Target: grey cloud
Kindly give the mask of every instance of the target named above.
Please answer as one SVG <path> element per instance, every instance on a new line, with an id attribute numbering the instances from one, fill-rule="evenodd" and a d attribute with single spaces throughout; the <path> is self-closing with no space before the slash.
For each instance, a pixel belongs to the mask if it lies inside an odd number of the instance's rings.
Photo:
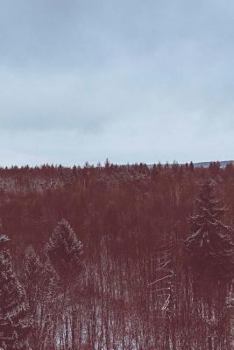
<path id="1" fill-rule="evenodd" d="M 31 76 L 24 74 L 15 75 L 1 74 L 2 85 L 0 89 L 1 117 L 0 117 L 1 129 L 20 130 L 28 129 L 33 130 L 42 130 L 51 129 L 56 130 L 65 129 L 76 129 L 82 132 L 98 132 L 107 121 L 107 116 L 98 107 L 97 91 L 91 91 L 91 88 L 80 81 L 79 77 L 76 79 L 73 75 L 51 76 L 46 76 L 42 77 L 37 75 Z M 90 99 L 87 99 L 90 90 L 91 94 Z M 94 112 L 96 106 L 97 111 Z"/>
<path id="2" fill-rule="evenodd" d="M 139 0 L 116 1 L 70 0 L 65 2 L 61 0 L 26 0 L 20 1 L 11 0 L 1 3 L 0 28 L 0 156 L 6 162 L 63 162 L 67 164 L 89 161 L 94 163 L 107 157 L 116 162 L 155 161 L 183 161 L 233 158 L 230 145 L 234 135 L 234 123 L 233 118 L 234 106 L 232 93 L 234 77 L 233 64 L 233 30 L 234 4 L 230 1 L 147 0 L 143 2 Z"/>

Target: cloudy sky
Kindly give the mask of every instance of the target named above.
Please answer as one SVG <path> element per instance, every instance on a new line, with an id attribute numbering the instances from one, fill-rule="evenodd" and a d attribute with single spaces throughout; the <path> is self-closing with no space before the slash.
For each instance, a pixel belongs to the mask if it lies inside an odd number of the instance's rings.
<path id="1" fill-rule="evenodd" d="M 222 160 L 233 159 L 234 123 L 234 2 L 230 0 L 49 0 L 0 0 L 0 165 L 54 163 L 67 165 L 104 162 L 107 157 L 114 163 L 191 161 Z"/>

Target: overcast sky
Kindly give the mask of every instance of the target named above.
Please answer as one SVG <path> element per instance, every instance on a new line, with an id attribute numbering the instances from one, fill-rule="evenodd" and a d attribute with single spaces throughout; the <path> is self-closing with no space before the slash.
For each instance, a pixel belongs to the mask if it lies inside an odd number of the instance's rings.
<path id="1" fill-rule="evenodd" d="M 234 0 L 48 0 L 0 0 L 0 165 L 31 165 L 47 163 L 70 165 L 77 164 L 104 162 L 106 158 L 115 163 L 154 162 L 226 160 L 234 158 Z"/>

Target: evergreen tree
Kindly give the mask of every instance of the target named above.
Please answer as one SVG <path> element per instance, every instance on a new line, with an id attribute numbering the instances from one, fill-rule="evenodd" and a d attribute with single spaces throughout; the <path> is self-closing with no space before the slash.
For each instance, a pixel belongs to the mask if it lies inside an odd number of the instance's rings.
<path id="1" fill-rule="evenodd" d="M 64 218 L 58 224 L 48 242 L 46 249 L 47 254 L 53 266 L 59 277 L 61 284 L 61 303 L 58 305 L 61 317 L 60 321 L 61 327 L 60 332 L 64 333 L 64 349 L 69 350 L 72 343 L 72 348 L 75 348 L 76 340 L 76 323 L 77 311 L 75 306 L 77 301 L 77 295 L 76 290 L 78 280 L 82 267 L 82 258 L 83 248 L 82 244 L 78 239 L 75 233 L 69 224 Z"/>
<path id="2" fill-rule="evenodd" d="M 30 327 L 30 323 L 28 319 L 27 310 L 28 310 L 25 292 L 14 271 L 11 257 L 8 251 L 4 245 L 8 237 L 0 235 L 0 345 L 3 349 L 10 350 L 16 349 L 19 350 L 29 350 L 28 341 L 28 335 Z"/>
<path id="3" fill-rule="evenodd" d="M 234 248 L 232 240 L 233 229 L 222 222 L 223 217 L 225 210 L 220 201 L 216 198 L 215 189 L 216 189 L 214 181 L 208 180 L 202 184 L 200 194 L 196 201 L 196 208 L 195 213 L 191 218 L 191 232 L 185 243 L 189 254 L 190 262 L 193 268 L 193 271 L 198 273 L 200 277 L 204 276 L 206 279 L 221 280 L 230 280 L 233 273 L 233 258 Z"/>
<path id="4" fill-rule="evenodd" d="M 33 247 L 29 246 L 26 251 L 23 265 L 23 276 L 24 284 L 30 308 L 32 313 L 36 313 L 37 305 L 41 302 L 46 303 L 50 303 L 54 298 L 56 294 L 57 275 L 47 258 L 42 262 L 39 256 L 35 251 Z"/>
<path id="5" fill-rule="evenodd" d="M 189 258 L 192 274 L 193 288 L 195 295 L 199 297 L 197 300 L 202 306 L 198 314 L 206 330 L 206 348 L 210 350 L 215 348 L 215 343 L 218 338 L 220 349 L 225 342 L 225 328 L 223 325 L 226 313 L 225 303 L 228 291 L 233 275 L 233 270 L 234 266 L 233 261 L 234 246 L 232 241 L 233 229 L 222 222 L 226 210 L 218 199 L 216 193 L 216 186 L 213 180 L 206 180 L 201 187 L 200 194 L 196 201 L 196 206 L 195 213 L 191 218 L 191 232 L 185 243 L 189 254 Z"/>
<path id="6" fill-rule="evenodd" d="M 62 282 L 66 284 L 69 282 L 74 281 L 79 274 L 82 268 L 82 262 L 83 246 L 77 237 L 75 233 L 69 224 L 64 218 L 58 224 L 48 242 L 46 249 L 47 254 L 55 270 L 58 274 Z"/>
<path id="7" fill-rule="evenodd" d="M 25 252 L 23 278 L 26 292 L 29 303 L 30 313 L 33 319 L 33 325 L 30 339 L 30 343 L 34 349 L 41 349 L 43 344 L 48 340 L 52 325 L 47 323 L 54 314 L 57 293 L 56 273 L 48 261 L 42 262 L 40 258 L 32 247 L 30 245 Z"/>
<path id="8" fill-rule="evenodd" d="M 24 277 L 23 275 L 24 284 L 31 312 L 33 315 L 36 311 L 36 307 L 38 302 L 40 298 L 41 280 L 41 279 L 43 272 L 43 266 L 39 258 L 34 249 L 31 246 L 26 250 L 23 265 L 24 269 L 23 271 Z"/>

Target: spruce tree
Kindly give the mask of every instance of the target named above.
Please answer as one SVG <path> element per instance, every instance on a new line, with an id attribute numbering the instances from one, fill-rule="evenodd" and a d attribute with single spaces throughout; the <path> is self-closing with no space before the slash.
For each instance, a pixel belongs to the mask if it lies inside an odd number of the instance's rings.
<path id="1" fill-rule="evenodd" d="M 23 276 L 24 284 L 31 312 L 34 315 L 36 312 L 37 305 L 40 298 L 40 289 L 42 285 L 41 277 L 43 273 L 43 266 L 39 258 L 34 249 L 31 246 L 26 249 L 24 260 L 23 263 Z"/>
<path id="2" fill-rule="evenodd" d="M 51 322 L 47 322 L 54 316 L 57 293 L 56 274 L 49 262 L 48 259 L 42 262 L 40 258 L 31 245 L 27 249 L 25 253 L 23 274 L 24 284 L 29 304 L 30 313 L 33 319 L 33 325 L 30 339 L 30 343 L 34 349 L 48 341 L 52 326 L 53 326 Z"/>
<path id="3" fill-rule="evenodd" d="M 58 224 L 48 242 L 46 249 L 47 254 L 58 276 L 61 283 L 61 302 L 60 306 L 61 324 L 64 334 L 64 349 L 69 349 L 72 343 L 72 348 L 76 347 L 76 313 L 77 311 L 75 305 L 76 305 L 77 297 L 76 289 L 78 285 L 78 280 L 82 267 L 82 258 L 83 248 L 82 244 L 69 224 L 64 218 Z M 72 320 L 72 322 L 69 321 L 69 313 Z"/>
<path id="4" fill-rule="evenodd" d="M 194 272 L 198 273 L 199 277 L 200 278 L 204 277 L 209 280 L 230 281 L 232 277 L 234 265 L 233 260 L 234 246 L 232 241 L 233 229 L 222 222 L 225 211 L 224 207 L 218 199 L 215 192 L 216 188 L 214 181 L 210 180 L 206 180 L 201 187 L 200 194 L 196 201 L 195 213 L 191 218 L 191 231 L 189 237 L 185 240 L 186 247 L 189 253 L 189 259 Z"/>
<path id="5" fill-rule="evenodd" d="M 228 292 L 233 276 L 234 269 L 233 258 L 234 248 L 232 240 L 233 230 L 230 226 L 223 224 L 225 209 L 218 197 L 216 193 L 217 187 L 213 180 L 206 180 L 201 187 L 200 193 L 196 201 L 195 212 L 191 219 L 191 231 L 189 236 L 185 242 L 189 257 L 191 275 L 193 283 L 192 284 L 194 293 L 195 299 L 202 308 L 198 308 L 198 314 L 206 327 L 206 348 L 210 350 L 214 348 L 215 341 L 219 339 L 220 346 L 224 342 L 225 336 L 225 328 L 223 325 L 226 314 L 225 304 Z"/>
<path id="6" fill-rule="evenodd" d="M 79 275 L 82 268 L 82 262 L 83 246 L 77 237 L 75 233 L 68 222 L 63 218 L 58 224 L 51 236 L 48 243 L 46 247 L 46 251 L 49 258 L 54 268 L 62 282 L 66 284 L 69 284 L 76 279 Z"/>
<path id="7" fill-rule="evenodd" d="M 28 309 L 25 292 L 14 271 L 11 257 L 9 252 L 5 246 L 5 243 L 8 237 L 0 235 L 0 347 L 6 350 L 29 350 L 28 341 L 28 335 L 30 327 L 27 311 Z"/>
<path id="8" fill-rule="evenodd" d="M 38 305 L 40 302 L 47 303 L 51 303 L 56 295 L 57 275 L 50 263 L 46 257 L 43 262 L 39 256 L 35 251 L 33 247 L 29 246 L 26 251 L 23 263 L 23 279 L 26 292 L 30 308 L 32 313 L 35 313 Z"/>

